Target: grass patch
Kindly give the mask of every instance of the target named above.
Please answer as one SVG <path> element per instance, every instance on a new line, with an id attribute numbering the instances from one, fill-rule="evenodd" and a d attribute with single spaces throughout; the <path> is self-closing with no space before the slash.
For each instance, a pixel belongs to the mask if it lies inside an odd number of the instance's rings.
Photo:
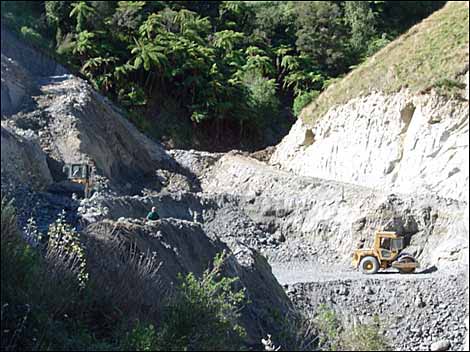
<path id="1" fill-rule="evenodd" d="M 311 126 L 327 112 L 331 107 L 348 102 L 350 99 L 367 95 L 375 91 L 380 91 L 386 94 L 394 93 L 403 88 L 408 88 L 413 93 L 426 92 L 433 88 L 441 95 L 455 95 L 456 85 L 448 82 L 455 82 L 458 77 L 468 66 L 469 32 L 469 10 L 467 2 L 449 2 L 445 7 L 430 16 L 361 64 L 341 81 L 330 86 L 312 103 L 305 108 L 300 116 L 305 123 Z"/>
<path id="2" fill-rule="evenodd" d="M 325 305 L 319 305 L 316 317 L 314 321 L 318 331 L 319 345 L 320 350 L 341 351 L 387 351 L 392 350 L 390 343 L 384 335 L 385 330 L 376 314 L 371 321 L 364 323 L 351 323 L 342 322 L 333 310 Z"/>

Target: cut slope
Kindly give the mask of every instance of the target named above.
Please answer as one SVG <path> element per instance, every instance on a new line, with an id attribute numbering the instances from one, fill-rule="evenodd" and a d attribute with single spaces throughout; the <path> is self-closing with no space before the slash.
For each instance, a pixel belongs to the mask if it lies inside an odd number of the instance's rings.
<path id="1" fill-rule="evenodd" d="M 396 92 L 405 87 L 409 89 L 414 93 L 440 87 L 450 89 L 459 88 L 458 77 L 468 70 L 469 30 L 469 11 L 468 2 L 449 2 L 446 6 L 412 28 L 406 33 L 381 50 L 340 81 L 330 87 L 320 95 L 318 99 L 303 110 L 300 117 L 307 125 L 311 125 L 325 114 L 331 107 L 345 103 L 355 97 L 367 95 L 374 91 L 380 91 L 386 94 Z"/>
<path id="2" fill-rule="evenodd" d="M 107 99 L 94 91 L 90 85 L 83 80 L 68 73 L 63 67 L 19 39 L 2 26 L 1 64 L 2 78 L 2 127 L 8 127 L 10 133 L 21 135 L 27 133 L 37 139 L 47 159 L 47 163 L 54 182 L 61 183 L 66 178 L 62 170 L 64 163 L 78 163 L 87 162 L 94 165 L 97 175 L 108 179 L 113 187 L 119 190 L 126 184 L 125 192 L 137 192 L 144 181 L 152 182 L 152 187 L 160 187 L 155 175 L 157 169 L 169 167 L 170 158 L 159 143 L 153 141 L 141 133 L 128 121 L 123 117 L 124 113 Z"/>

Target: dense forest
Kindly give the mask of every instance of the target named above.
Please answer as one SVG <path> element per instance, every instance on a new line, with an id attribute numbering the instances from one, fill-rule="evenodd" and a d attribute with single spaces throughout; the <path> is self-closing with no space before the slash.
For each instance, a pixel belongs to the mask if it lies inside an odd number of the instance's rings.
<path id="1" fill-rule="evenodd" d="M 412 26 L 443 5 L 443 1 L 323 1 L 316 2 L 254 1 L 26 1 L 2 2 L 2 24 L 12 28 L 29 41 L 51 53 L 71 70 L 85 78 L 97 89 L 124 108 L 129 118 L 144 132 L 174 147 L 225 150 L 232 148 L 253 149 L 275 144 L 286 133 L 301 109 L 329 85 Z"/>

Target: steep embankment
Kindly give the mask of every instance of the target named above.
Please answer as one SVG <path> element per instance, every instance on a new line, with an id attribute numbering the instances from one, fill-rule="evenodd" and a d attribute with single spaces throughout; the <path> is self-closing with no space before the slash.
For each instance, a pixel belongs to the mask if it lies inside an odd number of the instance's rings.
<path id="1" fill-rule="evenodd" d="M 411 245 L 416 240 L 425 250 L 416 252 L 422 262 L 436 264 L 441 275 L 444 262 L 453 271 L 459 263 L 468 266 L 469 124 L 469 2 L 450 2 L 445 6 L 369 59 L 343 79 L 330 87 L 315 101 L 303 110 L 299 119 L 278 147 L 270 160 L 270 164 L 302 176 L 316 177 L 356 185 L 355 190 L 364 188 L 386 196 L 389 201 L 375 208 L 391 211 L 382 219 L 373 225 L 382 225 L 386 218 L 396 224 L 402 222 L 408 226 L 392 228 L 411 238 Z M 307 311 L 319 305 L 319 297 L 326 295 L 332 298 L 327 304 L 337 312 L 355 315 L 362 309 L 363 313 L 377 313 L 391 324 L 389 334 L 399 349 L 434 349 L 442 337 L 441 348 L 460 349 L 465 334 L 464 317 L 468 315 L 468 273 L 458 277 L 448 276 L 431 280 L 428 284 L 422 280 L 403 284 L 386 278 L 386 285 L 379 282 L 345 282 L 351 275 L 345 274 L 342 281 L 299 285 L 291 293 Z M 345 191 L 345 200 L 352 199 L 348 216 L 335 220 L 346 227 L 350 225 L 350 235 L 338 225 L 334 232 L 345 234 L 338 243 L 331 239 L 330 248 L 341 248 L 344 239 L 350 238 L 368 222 L 366 199 L 371 198 L 366 192 L 358 198 Z M 408 308 L 404 311 L 395 306 L 384 313 L 383 304 L 390 305 L 392 300 Z M 410 294 L 418 297 L 427 296 L 426 302 L 418 298 L 416 304 L 405 302 Z M 332 200 L 331 206 L 339 213 L 346 207 Z M 276 271 L 279 278 L 286 275 L 284 268 Z M 321 222 L 311 215 L 306 222 Z M 351 216 L 353 208 L 357 210 L 356 220 Z M 371 286 L 370 294 L 360 290 Z M 456 301 L 445 296 L 459 297 Z M 399 292 L 406 287 L 405 296 Z M 327 223 L 333 224 L 331 216 Z"/>
<path id="2" fill-rule="evenodd" d="M 244 290 L 250 302 L 245 302 L 242 311 L 241 322 L 247 332 L 247 344 L 258 346 L 265 331 L 277 332 L 281 328 L 275 320 L 275 314 L 285 315 L 289 313 L 291 306 L 285 292 L 270 272 L 270 268 L 265 258 L 251 248 L 241 244 L 230 248 L 216 236 L 208 236 L 199 223 L 170 218 L 147 223 L 142 220 L 101 221 L 89 225 L 84 232 L 87 251 L 87 260 L 92 276 L 95 271 L 99 275 L 112 277 L 121 272 L 118 265 L 131 265 L 121 261 L 131 247 L 137 253 L 152 254 L 161 264 L 152 287 L 142 292 L 132 293 L 132 282 L 145 279 L 145 277 L 133 277 L 130 286 L 113 282 L 112 287 L 120 286 L 129 288 L 125 292 L 130 295 L 135 294 L 139 296 L 135 301 L 158 310 L 162 308 L 164 300 L 173 293 L 178 282 L 177 275 L 191 272 L 199 277 L 211 264 L 215 256 L 224 250 L 229 256 L 223 267 L 223 276 L 237 277 L 236 290 Z M 121 297 L 130 303 L 134 302 L 134 297 Z"/>
<path id="3" fill-rule="evenodd" d="M 247 299 L 242 310 L 241 323 L 247 329 L 246 344 L 258 347 L 266 332 L 279 333 L 282 328 L 274 317 L 288 315 L 291 308 L 289 299 L 274 277 L 266 260 L 256 251 L 241 243 L 232 242 L 229 246 L 218 238 L 217 234 L 202 227 L 198 215 L 207 206 L 192 193 L 171 193 L 176 189 L 190 191 L 199 189 L 196 176 L 180 165 L 157 143 L 147 138 L 128 122 L 118 108 L 91 88 L 85 81 L 70 74 L 48 57 L 25 44 L 2 27 L 2 103 L 2 136 L 1 143 L 2 191 L 15 199 L 21 229 L 29 216 L 34 216 L 40 231 L 46 230 L 63 208 L 67 213 L 67 220 L 77 227 L 86 245 L 90 275 L 107 273 L 103 290 L 113 287 L 109 294 L 130 303 L 140 303 L 132 313 L 136 314 L 147 307 L 162 307 L 161 296 L 171 293 L 177 281 L 177 274 L 192 272 L 199 276 L 208 268 L 216 254 L 224 250 L 229 254 L 224 274 L 240 278 L 238 286 L 245 290 Z M 155 280 L 145 292 L 133 292 L 132 283 L 146 285 L 151 279 L 129 269 L 124 280 L 131 280 L 127 291 L 119 292 L 119 287 L 126 288 L 114 274 L 119 273 L 122 257 L 120 250 L 132 248 L 138 253 L 147 254 L 153 252 L 162 265 Z M 81 201 L 69 193 L 80 191 L 80 186 L 67 182 L 62 167 L 67 163 L 91 163 L 95 166 L 93 199 Z M 165 204 L 167 210 L 158 212 L 166 219 L 149 224 L 141 220 L 129 221 L 129 217 L 143 218 L 153 202 Z M 100 200 L 108 207 L 109 212 L 102 213 L 92 207 Z M 150 194 L 150 201 L 146 201 L 146 196 L 129 196 L 129 194 Z M 128 218 L 116 222 L 108 219 L 122 217 Z"/>
<path id="4" fill-rule="evenodd" d="M 94 165 L 97 175 L 115 186 L 116 191 L 132 192 L 132 184 L 146 180 L 149 187 L 160 187 L 154 175 L 157 167 L 167 163 L 170 158 L 159 144 L 150 141 L 122 116 L 122 112 L 109 101 L 96 92 L 84 81 L 70 74 L 61 66 L 55 63 L 52 59 L 28 46 L 2 26 L 2 117 L 2 129 L 6 128 L 13 133 L 25 135 L 31 142 L 40 144 L 45 154 L 54 182 L 62 181 L 66 178 L 62 171 L 62 166 L 66 163 L 77 163 L 88 162 Z"/>
<path id="5" fill-rule="evenodd" d="M 314 102 L 305 109 L 287 137 L 280 143 L 270 162 L 300 174 L 347 182 L 391 191 L 410 193 L 415 191 L 433 193 L 464 201 L 468 190 L 468 32 L 468 2 L 451 2 L 369 59 L 340 82 L 330 87 Z"/>

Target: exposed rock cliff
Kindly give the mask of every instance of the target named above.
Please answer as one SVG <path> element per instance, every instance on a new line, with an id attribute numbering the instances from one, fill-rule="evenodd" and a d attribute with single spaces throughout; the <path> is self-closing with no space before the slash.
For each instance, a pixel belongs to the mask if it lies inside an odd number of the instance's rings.
<path id="1" fill-rule="evenodd" d="M 301 174 L 357 184 L 388 191 L 410 193 L 414 192 L 438 194 L 444 197 L 464 200 L 468 189 L 468 153 L 469 149 L 468 96 L 469 61 L 468 2 L 449 2 L 444 8 L 436 12 L 370 58 L 337 83 L 332 85 L 313 102 L 303 110 L 296 124 L 278 147 L 271 159 L 271 163 Z"/>
<path id="2" fill-rule="evenodd" d="M 411 95 L 405 91 L 392 95 L 378 93 L 354 99 L 343 105 L 330 109 L 327 114 L 312 127 L 306 126 L 300 118 L 289 133 L 278 147 L 271 160 L 271 164 L 279 164 L 284 168 L 300 174 L 362 185 L 388 191 L 406 193 L 434 193 L 445 197 L 464 200 L 468 191 L 468 159 L 469 144 L 468 101 L 450 100 L 434 95 Z"/>

